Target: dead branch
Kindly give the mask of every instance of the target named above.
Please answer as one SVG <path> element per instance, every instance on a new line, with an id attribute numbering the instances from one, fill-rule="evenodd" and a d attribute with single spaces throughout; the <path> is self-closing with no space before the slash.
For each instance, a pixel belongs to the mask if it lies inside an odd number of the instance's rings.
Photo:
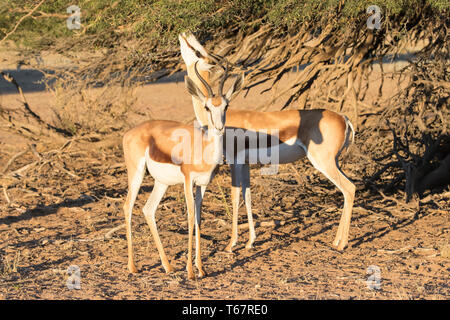
<path id="1" fill-rule="evenodd" d="M 2 171 L 1 174 L 4 175 L 16 159 L 24 155 L 31 150 L 28 148 L 16 154 L 12 157 L 10 159 L 5 166 Z"/>
<path id="2" fill-rule="evenodd" d="M 106 233 L 105 232 L 104 238 L 106 239 L 110 239 L 114 233 L 120 230 L 125 228 L 127 226 L 124 224 L 122 224 L 118 226 L 113 228 Z"/>
<path id="3" fill-rule="evenodd" d="M 409 245 L 408 246 L 395 250 L 378 249 L 377 251 L 382 253 L 389 254 L 400 254 L 402 253 L 411 251 L 413 248 L 413 246 Z"/>
<path id="4" fill-rule="evenodd" d="M 64 129 L 58 128 L 46 122 L 38 115 L 31 109 L 23 93 L 23 91 L 21 87 L 14 78 L 10 75 L 2 71 L 0 71 L 0 73 L 6 81 L 7 81 L 13 84 L 16 88 L 22 100 L 22 104 L 24 105 L 25 109 L 39 124 L 44 126 L 47 129 L 53 132 L 64 135 L 65 136 L 71 136 L 72 134 L 68 131 Z"/>
<path id="5" fill-rule="evenodd" d="M 260 227 L 276 227 L 285 225 L 286 223 L 290 221 L 291 220 L 271 220 L 269 221 L 255 222 L 254 226 L 255 228 Z M 229 222 L 228 224 L 225 220 L 218 218 L 214 220 L 217 221 L 222 225 L 225 226 L 229 226 Z M 238 224 L 238 229 L 246 229 L 249 227 L 248 223 Z"/>
<path id="6" fill-rule="evenodd" d="M 2 189 L 3 191 L 3 193 L 5 197 L 6 201 L 8 205 L 12 202 L 11 201 L 7 193 L 6 187 L 4 185 Z"/>
<path id="7" fill-rule="evenodd" d="M 31 16 L 45 1 L 46 0 L 41 0 L 34 8 L 25 15 L 21 17 L 14 27 L 11 31 L 7 33 L 4 38 L 0 40 L 0 44 L 4 42 L 8 37 L 16 31 L 19 26 L 26 18 Z"/>

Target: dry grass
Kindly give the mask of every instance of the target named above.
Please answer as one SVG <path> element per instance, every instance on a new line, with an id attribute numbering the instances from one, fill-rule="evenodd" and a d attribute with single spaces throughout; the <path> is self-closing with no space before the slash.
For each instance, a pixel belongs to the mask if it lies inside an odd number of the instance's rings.
<path id="1" fill-rule="evenodd" d="M 68 131 L 76 136 L 95 132 L 102 135 L 121 130 L 125 125 L 127 114 L 131 113 L 136 100 L 135 93 L 137 88 L 132 86 L 112 87 L 106 86 L 102 88 L 96 89 L 86 87 L 83 83 L 76 83 L 75 85 L 67 84 L 61 80 L 50 90 L 56 99 L 52 108 L 55 118 L 55 125 Z"/>

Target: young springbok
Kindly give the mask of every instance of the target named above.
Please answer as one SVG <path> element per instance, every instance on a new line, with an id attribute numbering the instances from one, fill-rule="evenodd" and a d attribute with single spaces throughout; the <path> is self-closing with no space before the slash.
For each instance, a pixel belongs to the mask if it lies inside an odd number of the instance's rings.
<path id="1" fill-rule="evenodd" d="M 246 248 L 251 248 L 256 237 L 252 217 L 251 202 L 249 161 L 248 156 L 252 151 L 277 153 L 277 162 L 281 164 L 294 162 L 306 156 L 317 170 L 321 171 L 344 195 L 344 206 L 337 232 L 333 244 L 338 250 L 342 250 L 347 246 L 351 216 L 355 192 L 355 186 L 339 168 L 338 157 L 354 138 L 354 128 L 347 117 L 328 110 L 320 109 L 314 110 L 293 110 L 266 112 L 231 110 L 227 111 L 225 138 L 227 142 L 229 134 L 233 140 L 237 130 L 256 133 L 257 142 L 238 145 L 225 143 L 225 154 L 230 165 L 232 180 L 231 193 L 232 197 L 233 213 L 231 239 L 225 250 L 231 252 L 237 241 L 238 230 L 239 189 L 241 188 L 246 206 L 250 236 Z M 200 74 L 204 81 L 200 81 L 197 77 L 193 66 L 199 61 L 205 63 L 222 65 L 223 58 L 209 53 L 205 49 L 192 34 L 180 34 L 179 38 L 182 57 L 187 67 L 187 73 L 201 89 L 204 82 L 210 83 L 209 70 L 202 70 Z M 200 123 L 206 123 L 207 115 L 199 102 L 194 99 L 193 104 L 197 118 Z M 267 147 L 267 132 L 278 132 L 277 138 L 270 148 Z M 241 154 L 245 154 L 245 161 L 238 162 Z"/>
<path id="2" fill-rule="evenodd" d="M 219 85 L 219 94 L 215 96 L 210 88 L 204 92 L 187 76 L 185 80 L 188 91 L 204 110 L 207 115 L 207 122 L 202 123 L 202 128 L 198 128 L 173 121 L 148 121 L 141 124 L 125 133 L 123 140 L 124 157 L 128 175 L 128 192 L 124 207 L 128 253 L 128 270 L 133 273 L 138 271 L 134 263 L 131 228 L 132 210 L 143 179 L 146 167 L 154 179 L 154 186 L 150 196 L 143 209 L 144 214 L 156 244 L 163 267 L 167 273 L 174 271 L 165 253 L 158 233 L 155 218 L 156 209 L 168 186 L 183 183 L 188 213 L 188 247 L 187 270 L 189 279 L 194 279 L 194 274 L 192 264 L 193 228 L 195 222 L 196 238 L 196 251 L 195 264 L 199 272 L 199 278 L 206 275 L 202 265 L 200 245 L 200 212 L 202 200 L 206 187 L 212 178 L 216 167 L 222 160 L 224 127 L 226 110 L 233 95 L 241 88 L 243 78 L 238 78 L 226 93 L 222 93 L 223 87 L 228 74 L 227 68 Z M 197 78 L 204 81 L 200 76 L 197 65 L 202 63 L 196 62 L 193 67 Z M 193 189 L 196 184 L 196 196 L 194 204 Z M 203 69 L 208 68 L 208 65 L 203 65 Z"/>

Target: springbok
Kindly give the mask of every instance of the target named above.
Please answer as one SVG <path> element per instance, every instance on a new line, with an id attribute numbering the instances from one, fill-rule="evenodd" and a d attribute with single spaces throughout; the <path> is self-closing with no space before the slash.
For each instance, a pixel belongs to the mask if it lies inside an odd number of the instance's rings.
<path id="1" fill-rule="evenodd" d="M 211 89 L 205 95 L 188 76 L 184 79 L 188 91 L 202 107 L 207 115 L 207 121 L 202 124 L 202 128 L 186 125 L 178 122 L 161 120 L 145 122 L 126 132 L 123 138 L 123 148 L 128 177 L 128 192 L 124 207 L 128 253 L 128 270 L 133 273 L 138 271 L 134 263 L 131 228 L 131 220 L 133 207 L 144 176 L 146 165 L 149 172 L 154 179 L 154 186 L 150 196 L 143 209 L 144 214 L 157 247 L 163 267 L 167 273 L 174 270 L 165 253 L 158 233 L 155 218 L 155 212 L 168 186 L 183 183 L 188 213 L 188 247 L 187 270 L 189 279 L 194 279 L 194 274 L 192 264 L 193 228 L 195 222 L 196 248 L 195 264 L 199 272 L 199 278 L 206 275 L 202 265 L 200 245 L 200 212 L 203 196 L 207 185 L 213 176 L 218 163 L 222 161 L 225 117 L 228 103 L 237 91 L 242 87 L 243 78 L 238 78 L 224 96 L 222 92 L 225 81 L 228 76 L 227 68 L 219 85 L 219 95 L 214 95 Z M 202 68 L 201 63 L 196 62 L 193 66 L 197 79 L 201 79 L 197 69 L 197 64 Z M 196 196 L 194 204 L 193 189 L 196 184 Z"/>
<path id="2" fill-rule="evenodd" d="M 268 112 L 233 110 L 227 111 L 225 138 L 228 142 L 228 135 L 236 136 L 236 129 L 258 133 L 256 143 L 238 144 L 224 144 L 227 160 L 230 164 L 232 183 L 231 191 L 233 211 L 231 239 L 225 250 L 231 252 L 237 241 L 238 231 L 239 190 L 241 187 L 248 216 L 249 238 L 245 248 L 251 248 L 256 237 L 252 215 L 250 183 L 250 173 L 248 157 L 249 152 L 261 145 L 267 146 L 267 137 L 264 133 L 276 131 L 278 135 L 275 143 L 278 150 L 278 164 L 294 162 L 306 156 L 317 170 L 321 171 L 344 195 L 344 206 L 337 232 L 333 244 L 338 250 L 342 250 L 347 246 L 351 216 L 355 193 L 355 186 L 339 168 L 338 158 L 343 149 L 348 147 L 354 136 L 353 126 L 347 117 L 329 110 L 319 109 L 313 110 L 291 110 Z M 209 69 L 200 71 L 201 79 L 196 76 L 194 65 L 199 61 L 210 64 L 216 64 L 223 67 L 222 63 L 225 59 L 208 52 L 191 33 L 184 33 L 179 35 L 181 54 L 186 65 L 188 74 L 201 90 L 206 91 L 204 82 L 210 84 Z M 199 101 L 193 98 L 193 105 L 196 117 L 201 124 L 207 123 L 207 114 Z M 238 158 L 244 152 L 246 158 L 244 162 L 239 163 Z M 231 146 L 233 150 L 226 150 Z"/>

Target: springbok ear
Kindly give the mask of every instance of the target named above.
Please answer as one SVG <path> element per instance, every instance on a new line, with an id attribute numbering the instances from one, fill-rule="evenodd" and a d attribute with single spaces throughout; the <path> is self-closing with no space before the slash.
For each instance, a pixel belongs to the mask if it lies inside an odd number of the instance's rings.
<path id="1" fill-rule="evenodd" d="M 200 43 L 194 35 L 189 31 L 184 34 L 186 41 L 190 47 L 197 51 L 202 57 L 200 58 L 205 58 L 208 56 L 208 52 L 206 50 Z"/>
<path id="2" fill-rule="evenodd" d="M 190 94 L 194 97 L 201 101 L 203 103 L 205 103 L 206 99 L 202 92 L 192 80 L 189 76 L 185 76 L 185 81 L 186 87 L 189 93 Z"/>
<path id="3" fill-rule="evenodd" d="M 241 74 L 243 75 L 237 77 L 232 86 L 230 87 L 225 96 L 228 101 L 231 101 L 241 89 L 243 87 L 244 81 L 244 74 Z"/>

